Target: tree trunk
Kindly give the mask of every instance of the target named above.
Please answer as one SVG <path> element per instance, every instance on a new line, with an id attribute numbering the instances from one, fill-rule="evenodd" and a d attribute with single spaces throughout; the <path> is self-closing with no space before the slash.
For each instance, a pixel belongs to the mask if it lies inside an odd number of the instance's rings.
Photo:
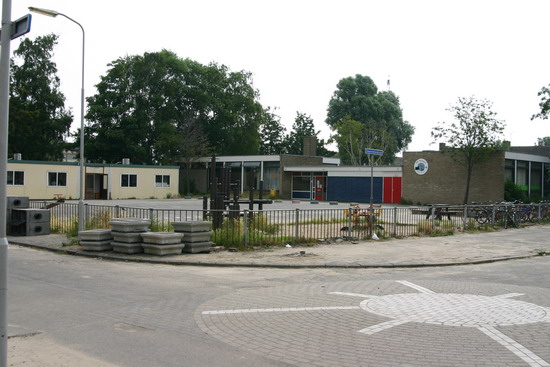
<path id="1" fill-rule="evenodd" d="M 470 185 L 471 177 L 473 169 L 473 162 L 471 158 L 468 158 L 467 167 L 466 187 L 465 194 L 463 202 L 463 205 L 466 205 L 468 202 Z"/>

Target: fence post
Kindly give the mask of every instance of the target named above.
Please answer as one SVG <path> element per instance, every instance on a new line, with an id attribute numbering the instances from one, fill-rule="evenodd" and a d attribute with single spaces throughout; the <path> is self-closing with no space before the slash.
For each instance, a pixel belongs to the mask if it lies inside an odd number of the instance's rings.
<path id="1" fill-rule="evenodd" d="M 397 207 L 394 207 L 393 210 L 393 221 L 392 236 L 394 236 L 395 238 L 397 231 Z"/>
<path id="2" fill-rule="evenodd" d="M 115 214 L 116 218 L 120 218 L 120 207 L 121 206 L 117 205 L 115 207 Z"/>
<path id="3" fill-rule="evenodd" d="M 299 213 L 300 209 L 298 208 L 296 208 L 295 223 L 295 242 L 298 243 L 299 241 Z"/>
<path id="4" fill-rule="evenodd" d="M 432 204 L 431 209 L 431 229 L 434 230 L 435 228 L 435 206 L 436 205 Z"/>
<path id="5" fill-rule="evenodd" d="M 89 216 L 89 205 L 88 203 L 84 203 L 84 207 L 85 209 L 83 214 L 84 214 L 83 222 L 84 220 L 83 228 L 84 230 L 88 229 L 86 227 L 87 219 Z"/>
<path id="6" fill-rule="evenodd" d="M 538 203 L 538 216 L 537 218 L 539 223 L 540 223 L 542 218 L 540 217 L 542 217 L 541 213 L 542 215 L 541 207 L 542 209 L 542 204 L 540 203 Z"/>
<path id="7" fill-rule="evenodd" d="M 465 230 L 467 226 L 467 221 L 468 219 L 467 214 L 468 206 L 466 203 L 464 206 L 463 223 L 463 230 Z"/>
<path id="8" fill-rule="evenodd" d="M 248 238 L 247 234 L 248 218 L 248 214 L 249 210 L 248 209 L 244 209 L 243 213 L 243 243 L 245 247 L 248 247 Z"/>
<path id="9" fill-rule="evenodd" d="M 495 225 L 496 211 L 496 204 L 493 204 L 492 209 L 492 214 L 491 223 L 493 227 Z"/>
<path id="10" fill-rule="evenodd" d="M 352 235 L 352 220 L 353 214 L 352 209 L 349 210 L 348 223 L 348 237 L 351 237 Z"/>

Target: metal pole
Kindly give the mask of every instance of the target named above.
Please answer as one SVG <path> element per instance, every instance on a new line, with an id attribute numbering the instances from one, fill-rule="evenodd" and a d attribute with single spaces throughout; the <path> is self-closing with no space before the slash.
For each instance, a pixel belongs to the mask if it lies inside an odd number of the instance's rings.
<path id="1" fill-rule="evenodd" d="M 369 222 L 369 232 L 370 230 L 369 236 L 373 236 L 373 208 L 373 173 L 374 161 L 374 157 L 370 156 L 369 155 L 369 159 L 371 159 L 371 172 L 370 193 L 370 201 Z"/>
<path id="2" fill-rule="evenodd" d="M 85 211 L 84 207 L 85 189 L 85 170 L 84 137 L 84 110 L 85 98 L 84 87 L 85 65 L 85 31 L 81 24 L 65 14 L 60 13 L 57 15 L 61 15 L 79 26 L 82 32 L 82 50 L 81 83 L 81 99 L 80 130 L 80 160 L 79 164 L 80 170 L 80 190 L 78 206 L 78 230 L 83 232 L 85 225 Z"/>
<path id="3" fill-rule="evenodd" d="M 2 15 L 2 29 L 0 41 L 1 45 L 0 58 L 0 367 L 7 367 L 7 305 L 8 245 L 6 229 L 7 222 L 6 218 L 7 214 L 7 162 L 8 140 L 9 106 L 10 53 L 11 31 L 11 0 L 3 0 Z"/>

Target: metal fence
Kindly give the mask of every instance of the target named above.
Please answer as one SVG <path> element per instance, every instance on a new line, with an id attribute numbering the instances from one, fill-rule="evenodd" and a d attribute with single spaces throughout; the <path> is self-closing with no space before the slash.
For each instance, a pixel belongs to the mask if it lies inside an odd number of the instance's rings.
<path id="1" fill-rule="evenodd" d="M 368 205 L 362 207 L 352 206 L 348 209 L 324 209 L 260 210 L 220 211 L 223 221 L 219 228 L 213 229 L 212 241 L 225 247 L 259 246 L 314 242 L 324 239 L 340 238 L 363 239 L 371 238 L 373 233 L 382 238 L 389 237 L 404 237 L 418 235 L 442 235 L 467 230 L 489 227 L 519 227 L 529 223 L 550 221 L 550 203 L 525 204 L 499 203 L 490 205 L 467 205 L 461 206 L 439 205 L 411 207 L 375 207 L 371 216 Z M 150 218 L 152 231 L 173 231 L 170 222 L 211 220 L 215 210 L 185 210 L 123 207 L 86 204 L 86 229 L 109 228 L 109 221 L 113 218 Z M 77 234 L 77 223 L 78 203 L 62 203 L 51 208 L 51 230 L 58 233 Z M 32 201 L 31 207 L 38 208 L 51 206 L 52 202 Z"/>

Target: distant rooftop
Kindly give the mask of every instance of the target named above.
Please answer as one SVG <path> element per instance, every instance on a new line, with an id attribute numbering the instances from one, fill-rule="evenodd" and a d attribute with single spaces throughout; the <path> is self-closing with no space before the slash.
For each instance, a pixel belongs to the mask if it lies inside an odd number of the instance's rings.
<path id="1" fill-rule="evenodd" d="M 550 156 L 550 146 L 511 146 L 508 151 L 514 152 L 528 154 L 543 156 Z"/>

